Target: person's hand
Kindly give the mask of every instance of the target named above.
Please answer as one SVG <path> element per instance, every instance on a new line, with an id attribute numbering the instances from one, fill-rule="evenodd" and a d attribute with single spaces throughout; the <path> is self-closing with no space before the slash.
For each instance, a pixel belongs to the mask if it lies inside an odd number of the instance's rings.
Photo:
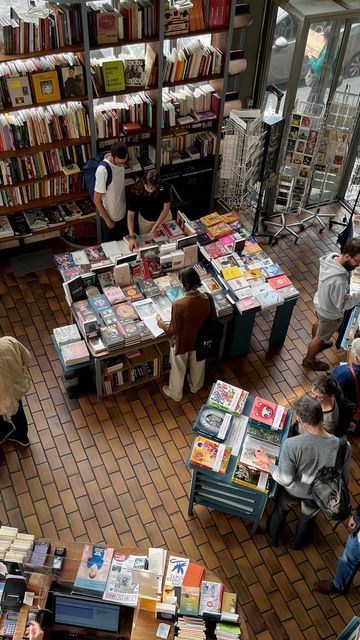
<path id="1" fill-rule="evenodd" d="M 154 239 L 156 236 L 157 232 L 157 228 L 153 227 L 150 232 L 150 239 Z"/>
<path id="2" fill-rule="evenodd" d="M 26 634 L 30 639 L 31 640 L 43 640 L 44 632 L 41 628 L 39 623 L 35 621 L 30 621 L 29 624 L 26 629 Z"/>
<path id="3" fill-rule="evenodd" d="M 130 238 L 129 245 L 129 249 L 130 251 L 134 251 L 137 247 L 136 240 L 137 239 L 133 238 L 131 240 Z"/>
<path id="4" fill-rule="evenodd" d="M 160 325 L 159 323 L 163 322 L 162 321 L 162 319 L 160 315 L 158 314 L 156 314 L 156 320 L 159 327 Z"/>
<path id="5" fill-rule="evenodd" d="M 352 515 L 349 520 L 348 523 L 348 527 L 351 531 L 352 530 L 356 527 L 356 523 L 354 519 L 353 515 Z"/>
<path id="6" fill-rule="evenodd" d="M 113 229 L 115 226 L 115 221 L 114 221 L 110 218 L 109 217 L 106 221 L 106 224 L 109 229 Z"/>

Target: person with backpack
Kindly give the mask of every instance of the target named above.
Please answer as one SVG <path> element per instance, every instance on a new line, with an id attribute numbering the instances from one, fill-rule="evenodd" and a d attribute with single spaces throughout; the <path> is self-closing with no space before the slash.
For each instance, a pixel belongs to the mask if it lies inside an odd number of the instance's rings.
<path id="1" fill-rule="evenodd" d="M 95 175 L 95 183 L 94 187 L 93 200 L 101 219 L 102 242 L 106 242 L 121 239 L 127 232 L 127 228 L 125 186 L 125 167 L 128 157 L 128 152 L 125 144 L 117 142 L 113 144 L 110 151 L 98 164 Z M 86 165 L 84 174 L 86 183 Z"/>
<path id="2" fill-rule="evenodd" d="M 291 546 L 295 549 L 300 549 L 310 542 L 315 518 L 319 510 L 318 501 L 314 500 L 313 483 L 319 471 L 325 467 L 335 467 L 339 446 L 339 438 L 326 432 L 323 422 L 323 413 L 320 402 L 306 393 L 294 403 L 293 409 L 302 430 L 301 435 L 287 439 L 282 448 L 278 465 L 273 465 L 265 452 L 260 449 L 256 452 L 259 466 L 270 472 L 274 480 L 280 485 L 277 491 L 273 513 L 268 519 L 265 534 L 269 545 L 274 547 L 278 546 L 280 536 L 283 531 L 287 515 L 291 507 L 300 502 L 301 506 L 301 514 Z M 346 483 L 348 482 L 351 453 L 350 443 L 346 443 L 342 468 L 342 475 Z"/>
<path id="3" fill-rule="evenodd" d="M 163 393 L 177 402 L 181 401 L 183 393 L 183 388 L 187 366 L 189 365 L 189 384 L 191 393 L 196 393 L 203 387 L 205 374 L 205 360 L 196 361 L 196 342 L 202 327 L 210 314 L 216 313 L 214 308 L 212 312 L 211 300 L 207 295 L 197 290 L 201 285 L 200 278 L 196 270 L 192 267 L 181 269 L 179 276 L 181 284 L 185 292 L 185 296 L 174 301 L 172 307 L 170 323 L 164 322 L 159 314 L 156 318 L 158 326 L 171 338 L 170 357 L 170 363 L 171 367 L 169 385 L 163 387 Z"/>
<path id="4" fill-rule="evenodd" d="M 348 526 L 351 532 L 347 540 L 342 556 L 339 558 L 334 579 L 332 580 L 320 580 L 315 582 L 313 586 L 313 590 L 323 594 L 343 594 L 347 592 L 360 566 L 360 506 L 358 506 L 356 512 L 350 518 L 348 522 Z"/>

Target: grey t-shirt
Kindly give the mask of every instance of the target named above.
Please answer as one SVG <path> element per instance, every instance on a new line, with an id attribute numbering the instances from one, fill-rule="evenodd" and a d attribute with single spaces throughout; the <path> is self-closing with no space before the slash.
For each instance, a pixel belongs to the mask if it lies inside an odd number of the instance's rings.
<path id="1" fill-rule="evenodd" d="M 285 442 L 280 455 L 278 465 L 273 465 L 269 468 L 273 478 L 281 485 L 285 487 L 290 494 L 303 499 L 311 499 L 311 494 L 310 487 L 318 470 L 324 466 L 334 466 L 338 449 L 339 440 L 335 435 L 323 436 L 317 436 L 307 432 L 300 435 L 290 438 Z M 351 456 L 351 445 L 347 443 L 344 466 L 344 478 L 348 481 Z"/>

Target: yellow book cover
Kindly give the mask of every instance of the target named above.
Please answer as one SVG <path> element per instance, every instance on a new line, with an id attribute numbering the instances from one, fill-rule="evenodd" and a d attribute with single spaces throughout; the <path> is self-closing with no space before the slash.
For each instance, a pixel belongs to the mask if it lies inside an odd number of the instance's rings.
<path id="1" fill-rule="evenodd" d="M 229 212 L 222 215 L 221 218 L 223 222 L 228 224 L 239 220 L 239 215 L 234 211 L 230 212 Z"/>
<path id="2" fill-rule="evenodd" d="M 61 100 L 58 76 L 57 72 L 54 70 L 45 72 L 33 73 L 31 77 L 34 89 L 36 103 L 40 104 L 48 102 L 57 101 Z"/>
<path id="3" fill-rule="evenodd" d="M 235 266 L 231 266 L 226 268 L 222 270 L 222 275 L 225 280 L 230 280 L 243 276 L 243 272 L 240 268 L 240 267 Z"/>
<path id="4" fill-rule="evenodd" d="M 102 71 L 104 83 L 105 92 L 108 93 L 121 91 L 125 89 L 124 64 L 122 60 L 115 60 L 103 62 L 102 67 Z"/>
<path id="5" fill-rule="evenodd" d="M 248 280 L 259 278 L 261 277 L 261 270 L 257 268 L 253 268 L 255 269 L 247 269 L 245 272 L 245 278 Z"/>
<path id="6" fill-rule="evenodd" d="M 202 222 L 208 227 L 212 226 L 216 224 L 220 224 L 222 221 L 222 217 L 216 212 L 214 212 L 200 218 L 201 222 Z"/>
<path id="7" fill-rule="evenodd" d="M 235 593 L 224 591 L 223 595 L 222 604 L 222 613 L 232 613 L 232 614 L 236 613 L 237 607 L 237 594 Z"/>
<path id="8" fill-rule="evenodd" d="M 81 172 L 79 167 L 76 163 L 73 163 L 65 166 L 61 166 L 61 169 L 66 176 Z"/>
<path id="9" fill-rule="evenodd" d="M 247 255 L 251 255 L 259 252 L 262 250 L 258 243 L 246 240 L 245 242 L 245 246 L 244 251 Z"/>

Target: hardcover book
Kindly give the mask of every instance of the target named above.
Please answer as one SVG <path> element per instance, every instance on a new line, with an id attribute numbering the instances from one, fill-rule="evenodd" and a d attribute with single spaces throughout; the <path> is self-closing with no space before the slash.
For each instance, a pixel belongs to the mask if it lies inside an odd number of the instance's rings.
<path id="1" fill-rule="evenodd" d="M 58 75 L 56 69 L 51 71 L 47 71 L 36 73 L 32 73 L 31 80 L 33 85 L 36 103 L 40 104 L 48 102 L 57 101 L 61 100 Z"/>
<path id="2" fill-rule="evenodd" d="M 282 431 L 277 429 L 268 429 L 268 427 L 262 427 L 264 426 L 254 424 L 248 421 L 246 433 L 251 436 L 268 442 L 276 444 L 280 444 L 282 436 Z"/>
<path id="3" fill-rule="evenodd" d="M 205 571 L 205 569 L 198 564 L 190 561 L 190 562 L 186 570 L 182 585 L 184 587 L 200 587 Z"/>
<path id="4" fill-rule="evenodd" d="M 80 564 L 74 584 L 74 586 L 83 592 L 98 595 L 103 594 L 106 584 L 114 549 L 112 548 L 106 548 L 99 546 L 93 546 L 87 544 L 84 548 Z"/>
<path id="5" fill-rule="evenodd" d="M 281 288 L 280 293 L 281 291 L 281 296 L 286 300 L 292 298 L 299 297 L 299 291 L 292 285 L 291 285 Z"/>
<path id="6" fill-rule="evenodd" d="M 118 39 L 118 14 L 115 12 L 108 11 L 104 11 L 100 10 L 96 15 L 96 24 L 97 44 L 112 44 L 117 43 Z"/>
<path id="7" fill-rule="evenodd" d="M 133 301 L 140 300 L 144 297 L 140 291 L 139 287 L 134 283 L 135 284 L 125 287 L 123 287 L 122 290 L 126 300 Z"/>
<path id="8" fill-rule="evenodd" d="M 83 67 L 80 65 L 73 66 L 60 66 L 61 72 L 63 95 L 66 97 L 83 97 L 86 93 L 85 88 Z"/>
<path id="9" fill-rule="evenodd" d="M 212 388 L 209 399 L 209 404 L 229 413 L 240 416 L 243 412 L 244 406 L 249 394 L 247 391 L 229 384 L 219 379 Z"/>
<path id="10" fill-rule="evenodd" d="M 85 362 L 86 362 L 90 359 L 90 355 L 87 348 L 86 344 L 84 340 L 80 340 L 66 344 L 63 344 L 60 348 L 62 357 L 64 361 L 65 366 L 71 366 Z"/>
<path id="11" fill-rule="evenodd" d="M 27 105 L 31 105 L 33 103 L 29 81 L 29 79 L 27 75 L 23 76 L 11 76 L 6 79 L 7 83 L 8 90 L 10 97 L 12 106 L 15 107 L 22 108 Z"/>
<path id="12" fill-rule="evenodd" d="M 264 276 L 265 274 L 266 278 L 270 278 L 278 276 L 283 274 L 284 273 L 282 267 L 277 263 L 273 263 L 263 268 Z"/>
<path id="13" fill-rule="evenodd" d="M 267 279 L 270 286 L 274 289 L 280 289 L 284 287 L 292 285 L 291 281 L 285 274 L 271 278 Z"/>
<path id="14" fill-rule="evenodd" d="M 202 436 L 197 436 L 194 441 L 190 456 L 190 464 L 204 468 L 221 474 L 225 474 L 230 460 L 231 453 L 231 449 L 224 444 L 209 439 Z"/>
<path id="15" fill-rule="evenodd" d="M 202 288 L 209 293 L 214 293 L 222 290 L 221 286 L 215 278 L 211 277 L 202 281 Z"/>
<path id="16" fill-rule="evenodd" d="M 208 232 L 211 237 L 215 239 L 220 239 L 223 237 L 227 236 L 231 233 L 232 229 L 227 225 L 225 223 L 221 222 L 221 223 L 210 226 Z"/>
<path id="17" fill-rule="evenodd" d="M 76 324 L 73 324 L 54 328 L 53 333 L 56 341 L 59 346 L 80 340 L 81 338 L 78 328 Z"/>
<path id="18" fill-rule="evenodd" d="M 233 416 L 218 409 L 210 405 L 203 405 L 198 415 L 195 423 L 193 427 L 194 431 L 205 435 L 218 441 L 223 442 L 226 438 L 231 425 Z"/>
<path id="19" fill-rule="evenodd" d="M 125 302 L 120 304 L 113 307 L 113 311 L 114 311 L 116 315 L 118 320 L 123 321 L 133 320 L 134 321 L 139 319 L 139 316 L 136 310 L 130 302 Z"/>
<path id="20" fill-rule="evenodd" d="M 47 228 L 48 224 L 47 223 L 47 218 L 43 210 L 39 209 L 33 209 L 25 212 L 25 216 L 31 230 L 35 230 Z"/>
<path id="21" fill-rule="evenodd" d="M 198 614 L 200 598 L 200 587 L 188 586 L 181 586 L 181 592 L 179 614 L 189 616 L 197 616 Z"/>

